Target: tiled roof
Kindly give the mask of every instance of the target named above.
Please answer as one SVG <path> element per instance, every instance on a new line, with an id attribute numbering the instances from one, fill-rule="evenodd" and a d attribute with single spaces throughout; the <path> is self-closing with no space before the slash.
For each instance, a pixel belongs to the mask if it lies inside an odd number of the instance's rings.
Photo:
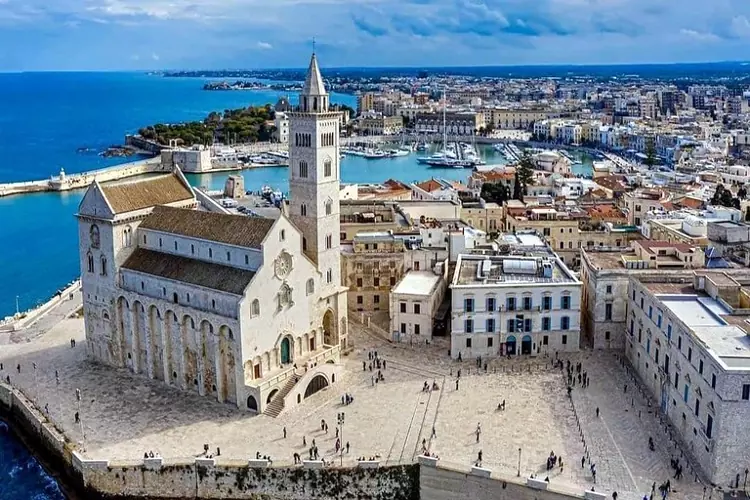
<path id="1" fill-rule="evenodd" d="M 138 248 L 133 253 L 122 266 L 123 268 L 171 280 L 177 281 L 238 295 L 242 295 L 255 274 L 255 272 L 164 253 Z"/>
<path id="2" fill-rule="evenodd" d="M 115 214 L 125 213 L 155 206 L 162 205 L 193 199 L 194 195 L 191 190 L 187 188 L 175 174 L 152 176 L 140 180 L 107 184 L 102 184 L 102 192 Z"/>
<path id="3" fill-rule="evenodd" d="M 146 217 L 139 227 L 143 229 L 147 229 L 189 237 L 244 247 L 253 248 L 260 248 L 262 242 L 275 221 L 274 219 L 224 214 L 161 206 L 157 206 L 150 215 Z"/>
<path id="4" fill-rule="evenodd" d="M 443 187 L 441 184 L 433 179 L 420 183 L 417 183 L 416 186 L 427 192 L 430 192 L 442 189 Z"/>

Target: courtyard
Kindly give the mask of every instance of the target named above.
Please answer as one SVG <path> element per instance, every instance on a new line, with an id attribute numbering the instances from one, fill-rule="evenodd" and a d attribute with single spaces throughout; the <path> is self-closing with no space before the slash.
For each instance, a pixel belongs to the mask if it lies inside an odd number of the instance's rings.
<path id="1" fill-rule="evenodd" d="M 587 389 L 574 388 L 572 398 L 567 397 L 564 372 L 554 367 L 553 358 L 487 360 L 487 368 L 469 360 L 459 363 L 449 360 L 446 340 L 438 339 L 430 345 L 391 344 L 350 322 L 351 338 L 356 347 L 342 359 L 343 375 L 334 385 L 309 397 L 302 405 L 282 412 L 278 419 L 250 413 L 119 370 L 93 364 L 86 360 L 82 319 L 69 318 L 29 341 L 4 345 L 0 351 L 1 379 L 9 375 L 12 385 L 23 390 L 91 458 L 122 462 L 141 459 L 146 451 L 158 452 L 167 462 L 191 460 L 202 454 L 205 443 L 220 461 L 241 462 L 260 454 L 271 456 L 275 465 L 292 464 L 294 452 L 307 459 L 313 439 L 325 461 L 353 465 L 359 457 L 376 457 L 385 465 L 414 462 L 424 446 L 444 463 L 469 470 L 482 451 L 482 466 L 509 475 L 530 476 L 575 488 L 618 493 L 618 499 L 638 499 L 672 476 L 669 460 L 680 453 L 634 386 L 623 396 L 623 385 L 632 383 L 613 354 L 584 352 L 564 359 L 581 363 L 592 382 Z M 682 481 L 671 480 L 678 498 L 703 499 L 703 487 L 687 469 Z M 368 353 L 375 351 L 387 362 L 383 382 L 375 384 L 369 366 Z M 348 453 L 335 454 L 338 412 L 346 413 L 341 436 L 341 446 L 351 445 Z M 551 452 L 562 458 L 564 466 L 547 471 L 544 463 Z M 650 435 L 658 445 L 653 453 L 646 445 Z M 350 405 L 341 404 L 344 393 L 355 398 Z M 596 463 L 597 477 L 594 485 L 589 464 Z M 436 390 L 422 391 L 424 383 L 438 385 Z M 589 460 L 582 468 L 580 459 L 588 453 Z M 328 432 L 321 429 L 322 419 L 328 424 Z M 76 400 L 76 389 L 80 389 L 81 401 Z M 497 409 L 505 400 L 505 410 Z M 74 421 L 79 411 L 80 423 Z"/>

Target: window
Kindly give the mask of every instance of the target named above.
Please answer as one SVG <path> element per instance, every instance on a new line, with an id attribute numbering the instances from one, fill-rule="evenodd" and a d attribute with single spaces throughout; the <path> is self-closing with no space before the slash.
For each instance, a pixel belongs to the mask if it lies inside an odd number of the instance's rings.
<path id="1" fill-rule="evenodd" d="M 357 278 L 356 284 L 357 282 L 357 287 L 362 287 L 363 285 L 363 279 L 361 278 Z"/>
<path id="2" fill-rule="evenodd" d="M 259 301 L 258 299 L 254 299 L 252 303 L 251 314 L 254 317 L 259 315 L 260 313 L 260 306 Z"/>
<path id="3" fill-rule="evenodd" d="M 141 290 L 144 290 L 145 288 L 145 284 L 142 280 L 141 282 Z"/>
<path id="4" fill-rule="evenodd" d="M 215 309 L 216 307 L 216 303 L 215 299 L 212 299 L 212 308 Z"/>
<path id="5" fill-rule="evenodd" d="M 132 230 L 130 227 L 126 227 L 123 232 L 123 246 L 126 247 L 130 247 L 132 243 Z"/>
<path id="6" fill-rule="evenodd" d="M 189 303 L 190 303 L 190 295 L 188 292 L 186 295 L 186 302 Z"/>
<path id="7" fill-rule="evenodd" d="M 487 297 L 486 307 L 487 311 L 495 311 L 496 309 L 496 299 L 493 297 L 489 297 L 488 299 Z"/>
<path id="8" fill-rule="evenodd" d="M 570 321 L 569 317 L 565 316 L 564 315 L 561 319 L 561 330 L 569 330 L 570 325 Z"/>
<path id="9" fill-rule="evenodd" d="M 696 398 L 695 403 L 695 407 L 694 412 L 696 417 L 700 416 L 699 415 L 700 407 L 700 399 Z"/>
<path id="10" fill-rule="evenodd" d="M 331 200 L 327 200 L 325 204 L 325 211 L 326 215 L 331 215 L 332 213 L 332 207 L 333 203 Z"/>
<path id="11" fill-rule="evenodd" d="M 471 348 L 472 346 L 472 340 L 471 338 L 467 338 L 466 341 L 466 346 L 467 348 Z"/>
<path id="12" fill-rule="evenodd" d="M 668 324 L 667 327 L 667 336 L 670 341 L 671 339 L 672 329 L 672 325 L 670 324 Z"/>
<path id="13" fill-rule="evenodd" d="M 524 326 L 524 331 L 527 332 L 531 332 L 532 328 L 532 320 L 530 319 L 525 319 Z"/>
<path id="14" fill-rule="evenodd" d="M 514 333 L 515 331 L 516 322 L 515 319 L 508 319 L 507 322 L 507 329 L 509 333 Z"/>
<path id="15" fill-rule="evenodd" d="M 611 335 L 610 331 L 605 331 L 605 340 L 610 340 L 611 336 Z"/>
<path id="16" fill-rule="evenodd" d="M 682 343 L 682 339 L 681 336 L 678 336 L 678 350 L 681 350 Z"/>
<path id="17" fill-rule="evenodd" d="M 531 310 L 532 306 L 532 298 L 530 297 L 524 297 L 523 300 L 523 309 L 526 310 Z"/>
<path id="18" fill-rule="evenodd" d="M 161 248 L 163 246 L 163 242 L 162 238 L 159 238 L 159 247 Z"/>
<path id="19" fill-rule="evenodd" d="M 651 306 L 649 306 L 648 315 L 649 319 L 652 319 L 653 311 L 653 307 Z"/>
<path id="20" fill-rule="evenodd" d="M 612 285 L 607 285 L 606 288 L 606 292 L 607 294 L 611 294 L 612 292 Z"/>
<path id="21" fill-rule="evenodd" d="M 571 305 L 571 298 L 569 295 L 565 295 L 561 297 L 561 308 L 564 309 L 570 309 Z"/>
<path id="22" fill-rule="evenodd" d="M 303 216 L 307 216 L 307 208 L 305 204 L 301 204 L 300 207 L 300 215 Z"/>
<path id="23" fill-rule="evenodd" d="M 414 333 L 418 335 L 420 334 L 420 326 L 419 324 L 415 324 L 414 327 Z"/>
<path id="24" fill-rule="evenodd" d="M 473 321 L 472 319 L 468 319 L 466 320 L 465 321 L 465 332 L 468 333 L 473 333 Z"/>
<path id="25" fill-rule="evenodd" d="M 421 312 L 421 306 L 419 303 L 415 303 L 413 308 L 414 312 L 414 314 L 420 314 Z"/>
<path id="26" fill-rule="evenodd" d="M 514 311 L 516 307 L 515 306 L 515 297 L 508 297 L 506 300 L 506 309 L 509 311 Z"/>
<path id="27" fill-rule="evenodd" d="M 226 257 L 228 262 L 231 261 L 231 254 L 228 250 L 226 253 Z"/>
<path id="28" fill-rule="evenodd" d="M 279 234 L 279 239 L 280 241 L 284 241 L 285 239 L 285 231 L 286 230 L 282 229 Z"/>
<path id="29" fill-rule="evenodd" d="M 307 250 L 307 245 L 306 238 L 303 237 L 302 242 L 302 250 L 305 251 Z"/>
<path id="30" fill-rule="evenodd" d="M 380 295 L 377 295 L 377 294 L 373 296 L 373 301 L 375 304 L 379 304 L 380 302 Z"/>
<path id="31" fill-rule="evenodd" d="M 325 248 L 327 249 L 331 249 L 332 247 L 332 237 L 330 234 L 325 237 Z"/>
<path id="32" fill-rule="evenodd" d="M 327 284 L 328 283 L 332 283 L 333 279 L 332 273 L 332 269 L 329 268 L 326 273 Z"/>
<path id="33" fill-rule="evenodd" d="M 612 320 L 612 303 L 606 303 L 605 306 L 605 320 L 610 321 Z"/>
<path id="34" fill-rule="evenodd" d="M 711 379 L 711 385 L 712 389 L 715 389 L 716 387 L 716 375 L 714 374 L 712 374 Z"/>
<path id="35" fill-rule="evenodd" d="M 106 257 L 102 256 L 101 259 L 101 275 L 103 276 L 107 276 L 107 261 Z"/>
<path id="36" fill-rule="evenodd" d="M 400 325 L 400 329 L 401 333 L 406 333 L 406 325 L 405 323 L 401 323 Z"/>
<path id="37" fill-rule="evenodd" d="M 651 340 L 652 339 L 648 338 L 646 344 L 646 350 L 648 354 L 650 354 L 650 350 Z"/>
<path id="38" fill-rule="evenodd" d="M 332 174 L 332 162 L 330 158 L 326 158 L 324 162 L 324 177 L 330 177 Z"/>
<path id="39" fill-rule="evenodd" d="M 465 298 L 464 301 L 464 307 L 465 311 L 469 313 L 474 312 L 474 299 L 472 298 Z"/>
<path id="40" fill-rule="evenodd" d="M 486 320 L 486 331 L 492 333 L 496 332 L 495 331 L 495 320 L 494 318 L 490 318 Z"/>
<path id="41" fill-rule="evenodd" d="M 707 416 L 706 427 L 706 437 L 710 439 L 712 438 L 712 436 L 713 418 L 709 415 Z"/>
<path id="42" fill-rule="evenodd" d="M 300 161 L 299 166 L 299 177 L 302 178 L 307 178 L 308 176 L 308 166 L 306 162 L 304 161 Z"/>
<path id="43" fill-rule="evenodd" d="M 209 253 L 209 258 L 212 258 L 213 257 L 213 253 L 211 248 L 209 248 L 208 255 Z"/>
<path id="44" fill-rule="evenodd" d="M 390 286 L 395 286 L 396 284 L 396 278 L 394 277 L 390 277 Z"/>
<path id="45" fill-rule="evenodd" d="M 400 312 L 402 313 L 406 313 L 407 305 L 405 302 L 401 302 L 400 305 Z"/>
<path id="46" fill-rule="evenodd" d="M 699 360 L 699 370 L 698 368 L 699 374 L 703 374 L 704 363 L 703 360 Z"/>
<path id="47" fill-rule="evenodd" d="M 640 307 L 643 311 L 644 307 L 644 299 L 645 298 L 641 297 L 640 302 Z"/>
<path id="48" fill-rule="evenodd" d="M 543 317 L 541 323 L 543 332 L 544 331 L 550 331 L 551 329 L 551 318 L 547 317 Z"/>
<path id="49" fill-rule="evenodd" d="M 357 304 L 363 304 L 363 296 L 359 295 L 356 298 Z"/>
<path id="50" fill-rule="evenodd" d="M 660 313 L 657 317 L 657 327 L 661 328 L 662 324 L 662 316 Z"/>
<path id="51" fill-rule="evenodd" d="M 547 310 L 551 310 L 552 308 L 552 298 L 549 296 L 544 296 L 542 300 L 542 309 Z"/>
<path id="52" fill-rule="evenodd" d="M 414 264 L 414 269 L 415 271 L 419 271 L 420 269 L 420 263 L 419 261 L 415 261 Z"/>
<path id="53" fill-rule="evenodd" d="M 567 343 L 567 335 L 562 335 L 562 337 L 561 341 L 562 345 L 566 345 Z"/>
<path id="54" fill-rule="evenodd" d="M 683 394 L 683 399 L 687 404 L 689 397 L 689 386 L 686 384 L 685 383 Z"/>
<path id="55" fill-rule="evenodd" d="M 178 295 L 177 293 L 173 293 L 173 303 L 177 304 L 178 302 Z"/>
<path id="56" fill-rule="evenodd" d="M 692 355 L 692 348 L 689 347 L 688 349 L 688 353 L 687 357 L 688 361 L 691 361 Z"/>
<path id="57" fill-rule="evenodd" d="M 311 278 L 307 280 L 306 289 L 307 296 L 308 295 L 310 295 L 314 293 L 314 280 Z"/>
<path id="58" fill-rule="evenodd" d="M 493 347 L 493 338 L 491 337 L 487 337 L 487 346 L 488 348 Z"/>
<path id="59" fill-rule="evenodd" d="M 147 236 L 145 233 L 143 236 L 143 243 L 144 245 L 147 244 Z"/>
<path id="60" fill-rule="evenodd" d="M 94 271 L 94 258 L 92 254 L 88 252 L 87 257 L 88 272 L 93 273 Z"/>
<path id="61" fill-rule="evenodd" d="M 750 384 L 743 384 L 742 389 L 742 400 L 750 400 Z"/>

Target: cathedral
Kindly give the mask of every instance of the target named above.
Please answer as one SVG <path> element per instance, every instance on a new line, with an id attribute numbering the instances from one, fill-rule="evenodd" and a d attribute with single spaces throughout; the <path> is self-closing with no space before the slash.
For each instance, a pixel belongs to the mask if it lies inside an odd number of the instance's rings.
<path id="1" fill-rule="evenodd" d="M 88 355 L 95 361 L 132 372 L 245 409 L 275 416 L 320 390 L 333 385 L 340 376 L 340 354 L 347 346 L 347 294 L 341 282 L 339 200 L 340 170 L 339 141 L 339 113 L 329 111 L 329 98 L 313 53 L 298 106 L 289 113 L 289 170 L 290 202 L 277 219 L 232 215 L 191 188 L 180 170 L 135 181 L 91 184 L 78 209 L 79 246 Z"/>

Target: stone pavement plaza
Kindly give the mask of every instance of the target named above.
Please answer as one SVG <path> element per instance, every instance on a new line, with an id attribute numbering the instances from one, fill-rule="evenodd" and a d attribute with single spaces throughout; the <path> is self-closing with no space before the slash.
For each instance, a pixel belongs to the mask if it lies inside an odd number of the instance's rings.
<path id="1" fill-rule="evenodd" d="M 584 450 L 571 401 L 566 395 L 563 374 L 543 358 L 531 360 L 491 360 L 486 374 L 471 361 L 452 362 L 447 355 L 447 344 L 440 340 L 429 346 L 392 345 L 363 331 L 357 323 L 350 323 L 351 337 L 357 348 L 343 359 L 344 373 L 340 381 L 276 418 L 248 413 L 192 393 L 185 393 L 130 373 L 92 364 L 86 360 L 82 319 L 65 319 L 45 334 L 27 342 L 5 345 L 0 348 L 1 379 L 7 376 L 43 409 L 47 404 L 51 419 L 74 441 L 83 444 L 80 426 L 73 421 L 77 406 L 75 388 L 82 390 L 81 417 L 85 434 L 85 454 L 93 459 L 139 460 L 145 451 L 159 452 L 168 462 L 189 459 L 202 453 L 204 443 L 221 450 L 220 460 L 244 461 L 258 453 L 271 456 L 276 465 L 291 462 L 294 451 L 306 458 L 313 438 L 325 460 L 341 459 L 334 455 L 337 412 L 346 412 L 343 441 L 351 444 L 350 452 L 344 455 L 344 464 L 351 464 L 360 456 L 379 456 L 382 463 L 412 462 L 420 452 L 422 440 L 443 462 L 468 469 L 476 460 L 479 449 L 483 451 L 483 467 L 516 475 L 521 447 L 521 475 L 537 474 L 540 479 L 546 478 L 545 461 L 551 450 L 563 458 L 564 466 L 549 473 L 550 481 L 580 489 L 593 485 L 588 466 L 580 468 Z M 592 460 L 597 464 L 597 491 L 618 491 L 618 499 L 641 499 L 655 480 L 657 485 L 669 477 L 669 458 L 674 449 L 640 397 L 625 406 L 621 391 L 626 375 L 612 355 L 583 353 L 570 358 L 582 360 L 593 381 L 587 390 L 575 389 L 573 398 Z M 373 348 L 388 362 L 384 382 L 372 387 L 370 371 L 362 372 L 362 362 Z M 702 499 L 702 486 L 686 471 L 686 478 L 676 484 L 677 498 Z M 421 392 L 423 382 L 438 382 L 440 391 Z M 354 396 L 354 403 L 342 407 L 340 398 L 345 392 Z M 658 451 L 647 450 L 648 435 L 654 435 Z M 319 429 L 322 418 L 330 425 L 327 435 Z M 458 392 L 455 387 L 457 369 L 462 369 Z M 476 443 L 476 424 L 481 424 L 480 443 Z M 603 415 L 597 420 L 592 414 L 600 406 Z M 496 410 L 503 398 L 506 402 L 506 411 Z M 70 348 L 70 338 L 76 338 L 78 347 Z M 55 369 L 60 373 L 59 387 L 55 381 Z M 644 408 L 641 419 L 635 411 Z M 433 424 L 437 437 L 431 438 Z"/>

